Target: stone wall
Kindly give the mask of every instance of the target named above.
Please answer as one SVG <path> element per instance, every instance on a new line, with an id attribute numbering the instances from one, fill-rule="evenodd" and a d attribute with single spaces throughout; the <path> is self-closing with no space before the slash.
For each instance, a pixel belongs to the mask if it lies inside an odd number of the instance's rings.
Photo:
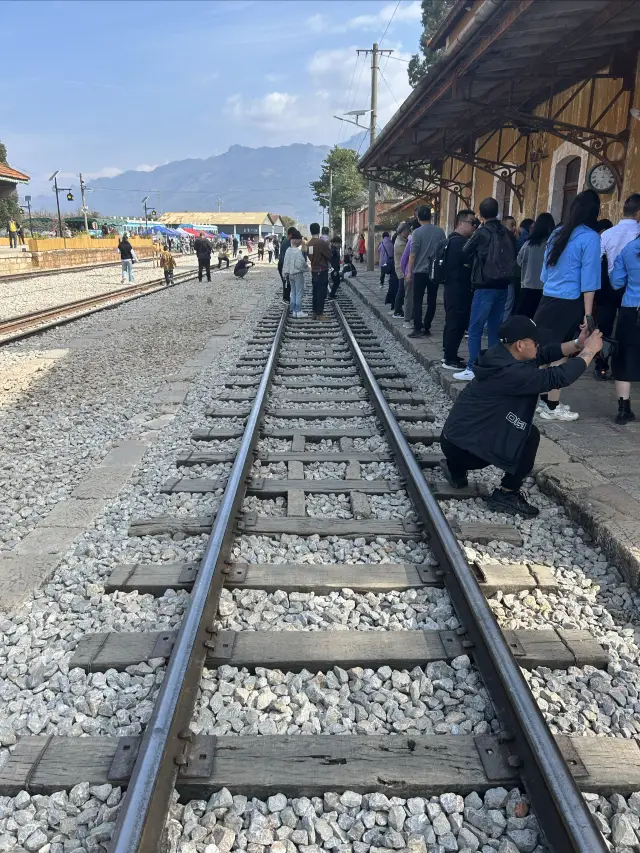
<path id="1" fill-rule="evenodd" d="M 119 254 L 116 248 L 107 248 L 103 249 L 63 249 L 46 251 L 20 252 L 0 255 L 0 276 L 17 275 L 42 270 L 75 268 L 108 263 L 117 263 L 120 259 Z M 136 254 L 139 260 L 153 257 L 153 247 L 150 242 L 147 246 L 135 246 Z"/>

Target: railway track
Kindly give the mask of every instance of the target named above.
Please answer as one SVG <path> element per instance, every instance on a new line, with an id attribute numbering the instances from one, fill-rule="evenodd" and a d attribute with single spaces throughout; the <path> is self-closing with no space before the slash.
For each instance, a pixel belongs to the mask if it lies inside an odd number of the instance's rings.
<path id="1" fill-rule="evenodd" d="M 160 850 L 174 787 L 183 799 L 204 800 L 223 787 L 247 797 L 312 796 L 350 791 L 408 798 L 521 786 L 526 790 L 549 848 L 557 853 L 599 853 L 608 849 L 579 790 L 600 793 L 635 791 L 640 770 L 640 752 L 634 742 L 618 739 L 553 737 L 521 672 L 536 667 L 607 666 L 607 652 L 585 631 L 553 629 L 500 631 L 485 597 L 498 588 L 516 592 L 553 586 L 552 574 L 532 565 L 469 565 L 458 542 L 521 541 L 519 530 L 512 524 L 448 524 L 437 501 L 479 495 L 477 484 L 456 492 L 443 482 L 427 482 L 424 472 L 437 467 L 439 455 L 428 448 L 439 440 L 429 410 L 404 371 L 396 368 L 349 300 L 342 297 L 325 324 L 289 319 L 279 306 L 267 313 L 209 411 L 214 426 L 195 429 L 191 437 L 205 449 L 190 449 L 176 459 L 179 467 L 232 465 L 221 477 L 172 477 L 163 492 L 221 495 L 215 514 L 163 516 L 132 521 L 130 536 L 210 536 L 201 562 L 123 565 L 113 572 L 105 589 L 160 594 L 169 589 L 190 591 L 189 604 L 178 631 L 93 634 L 81 638 L 70 665 L 92 672 L 121 671 L 144 662 L 165 659 L 168 667 L 143 737 L 30 737 L 20 739 L 0 772 L 0 794 L 13 796 L 22 790 L 46 794 L 83 782 L 129 786 L 111 839 L 111 853 Z M 357 668 L 413 670 L 433 665 L 436 691 L 441 663 L 467 673 L 477 668 L 495 709 L 496 720 L 449 734 L 394 722 L 391 734 L 197 735 L 190 729 L 204 670 L 228 667 L 289 672 L 336 672 L 338 678 Z M 223 589 L 323 593 L 346 588 L 364 593 L 446 587 L 456 612 L 455 628 L 387 631 L 227 631 L 215 622 Z M 424 563 L 248 563 L 233 557 L 237 533 L 258 537 L 338 537 L 365 542 L 426 541 L 431 557 Z M 376 508 L 379 495 L 410 497 L 414 516 L 381 517 Z M 342 466 L 344 477 L 307 478 L 304 467 L 322 461 Z M 320 513 L 317 502 L 324 494 L 344 510 L 339 517 Z M 371 465 L 394 463 L 396 474 L 371 479 Z M 240 439 L 238 450 L 207 449 L 205 443 Z M 259 510 L 261 500 L 284 510 L 267 514 Z M 266 438 L 288 449 L 259 449 Z"/>

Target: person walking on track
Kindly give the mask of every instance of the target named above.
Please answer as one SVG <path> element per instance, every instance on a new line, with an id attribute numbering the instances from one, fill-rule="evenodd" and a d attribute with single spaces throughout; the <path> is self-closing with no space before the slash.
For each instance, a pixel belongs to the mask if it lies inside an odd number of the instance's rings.
<path id="1" fill-rule="evenodd" d="M 232 257 L 235 259 L 237 256 L 239 246 L 239 242 L 237 237 L 234 236 L 232 242 Z"/>
<path id="2" fill-rule="evenodd" d="M 304 293 L 304 274 L 309 268 L 309 263 L 302 251 L 302 236 L 300 232 L 295 230 L 291 237 L 290 244 L 286 251 L 283 266 L 283 275 L 288 278 L 290 287 L 290 307 L 291 315 L 295 318 L 302 318 L 308 315 L 302 311 L 302 304 Z"/>
<path id="3" fill-rule="evenodd" d="M 203 232 L 200 232 L 200 236 L 195 241 L 194 246 L 198 262 L 198 280 L 202 283 L 203 273 L 206 271 L 207 281 L 211 282 L 211 257 L 212 249 L 210 241 L 206 239 Z"/>
<path id="4" fill-rule="evenodd" d="M 160 265 L 163 270 L 166 284 L 173 283 L 173 272 L 176 266 L 176 261 L 166 245 L 163 245 L 163 250 L 160 259 Z"/>
<path id="5" fill-rule="evenodd" d="M 133 271 L 133 263 L 134 255 L 133 248 L 126 233 L 124 233 L 118 245 L 118 250 L 120 254 L 122 267 L 121 276 L 121 283 L 125 284 L 125 272 L 128 276 L 128 281 L 133 284 L 134 280 Z"/>
<path id="6" fill-rule="evenodd" d="M 330 244 L 320 238 L 320 224 L 311 222 L 310 228 L 311 238 L 308 243 L 307 251 L 311 266 L 312 278 L 312 293 L 313 319 L 324 321 L 328 319 L 324 313 L 324 308 L 328 290 L 329 268 L 332 252 Z"/>

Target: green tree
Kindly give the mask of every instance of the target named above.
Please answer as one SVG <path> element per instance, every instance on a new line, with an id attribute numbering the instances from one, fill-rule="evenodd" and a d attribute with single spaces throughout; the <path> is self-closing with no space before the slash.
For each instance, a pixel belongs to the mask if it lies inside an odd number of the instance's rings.
<path id="1" fill-rule="evenodd" d="M 8 224 L 8 219 L 13 218 L 20 221 L 20 207 L 17 192 L 14 191 L 9 195 L 0 199 L 0 228 L 6 228 Z M 6 146 L 0 142 L 0 163 L 7 164 L 7 153 Z"/>
<path id="2" fill-rule="evenodd" d="M 420 41 L 420 53 L 414 54 L 408 66 L 408 73 L 410 85 L 416 87 L 420 81 L 439 58 L 442 50 L 432 50 L 428 48 L 428 43 L 452 7 L 454 0 L 422 0 L 422 15 L 423 31 Z"/>
<path id="3" fill-rule="evenodd" d="M 290 227 L 294 227 L 296 224 L 296 220 L 289 216 L 285 215 L 279 215 L 282 222 L 285 234 Z"/>
<path id="4" fill-rule="evenodd" d="M 332 214 L 332 222 L 328 224 L 335 230 L 339 230 L 341 221 L 341 208 L 345 209 L 347 213 L 353 211 L 365 203 L 367 196 L 366 183 L 358 169 L 358 155 L 356 151 L 335 145 L 322 163 L 322 170 L 321 177 L 310 184 L 316 201 L 322 208 L 330 208 L 330 171 L 332 175 L 332 196 L 331 200 Z"/>

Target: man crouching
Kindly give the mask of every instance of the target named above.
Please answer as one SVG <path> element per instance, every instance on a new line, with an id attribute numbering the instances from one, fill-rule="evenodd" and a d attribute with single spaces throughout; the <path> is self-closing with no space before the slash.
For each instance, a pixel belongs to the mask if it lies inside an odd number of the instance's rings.
<path id="1" fill-rule="evenodd" d="M 575 341 L 538 346 L 540 331 L 534 322 L 525 316 L 514 315 L 500 327 L 500 342 L 480 355 L 474 371 L 475 377 L 458 396 L 443 427 L 441 448 L 446 458 L 440 464 L 447 481 L 455 488 L 465 488 L 468 483 L 466 472 L 494 465 L 505 472 L 500 485 L 488 499 L 489 506 L 497 510 L 530 517 L 538 515 L 539 510 L 526 501 L 520 490 L 523 482 L 533 469 L 540 438 L 539 432 L 533 421 L 539 394 L 569 386 L 579 378 L 602 347 L 602 335 L 598 329 L 589 334 L 586 324 Z M 539 367 L 575 354 L 578 356 L 559 366 Z"/>

